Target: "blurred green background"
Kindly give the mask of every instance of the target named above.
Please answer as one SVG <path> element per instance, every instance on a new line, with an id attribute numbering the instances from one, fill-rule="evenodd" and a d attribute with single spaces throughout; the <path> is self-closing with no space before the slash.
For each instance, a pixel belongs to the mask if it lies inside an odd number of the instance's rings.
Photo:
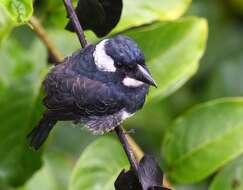
<path id="1" fill-rule="evenodd" d="M 243 0 L 237 0 L 124 0 L 124 6 L 121 20 L 117 27 L 112 31 L 111 35 L 121 32 L 133 38 L 140 46 L 144 50 L 148 66 L 159 85 L 159 89 L 152 89 L 143 110 L 130 119 L 124 125 L 126 129 L 136 129 L 131 135 L 144 151 L 157 157 L 169 180 L 175 189 L 182 190 L 243 190 L 243 107 L 243 45 Z M 80 48 L 79 43 L 75 35 L 63 29 L 67 22 L 66 13 L 61 0 L 0 0 L 0 181 L 0 190 L 114 190 L 113 184 L 120 171 L 124 168 L 128 168 L 128 162 L 114 134 L 108 134 L 103 137 L 95 136 L 82 129 L 81 125 L 77 125 L 67 122 L 58 123 L 40 152 L 35 152 L 29 149 L 26 135 L 36 124 L 44 108 L 41 103 L 42 93 L 41 82 L 51 66 L 47 64 L 47 52 L 45 47 L 27 22 L 33 13 L 45 28 L 54 44 L 64 55 L 68 55 Z M 93 42 L 99 41 L 91 31 L 86 33 L 88 39 Z"/>

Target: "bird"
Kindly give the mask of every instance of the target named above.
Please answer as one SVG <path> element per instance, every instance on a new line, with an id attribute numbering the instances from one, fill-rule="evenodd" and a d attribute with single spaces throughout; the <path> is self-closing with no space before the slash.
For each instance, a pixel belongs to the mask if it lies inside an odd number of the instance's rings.
<path id="1" fill-rule="evenodd" d="M 66 57 L 63 62 L 54 66 L 48 73 L 43 82 L 44 91 L 46 95 L 43 99 L 43 103 L 46 109 L 38 124 L 27 136 L 30 140 L 30 147 L 38 150 L 47 138 L 50 132 L 58 121 L 71 121 L 76 124 L 81 123 L 86 128 L 94 134 L 99 135 L 112 131 L 125 120 L 133 115 L 143 107 L 150 86 L 158 87 L 155 81 L 152 77 L 145 63 L 145 58 L 143 53 L 135 41 L 124 35 L 118 35 L 112 38 L 105 39 L 96 44 L 90 44 L 86 47 L 77 51 L 70 56 Z"/>

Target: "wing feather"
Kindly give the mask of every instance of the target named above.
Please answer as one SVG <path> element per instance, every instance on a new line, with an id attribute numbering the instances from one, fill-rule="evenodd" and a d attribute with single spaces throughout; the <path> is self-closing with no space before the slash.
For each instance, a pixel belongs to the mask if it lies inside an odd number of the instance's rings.
<path id="1" fill-rule="evenodd" d="M 50 74 L 49 74 L 44 82 L 44 87 L 47 95 L 44 99 L 44 103 L 49 110 L 63 109 L 66 108 L 68 112 L 70 109 L 77 114 L 88 116 L 91 115 L 100 116 L 113 114 L 121 110 L 124 106 L 121 100 L 114 91 L 109 85 L 100 81 L 94 80 L 82 75 L 77 74 L 77 75 L 70 74 L 69 72 L 58 72 L 65 70 L 65 65 L 57 65 Z"/>

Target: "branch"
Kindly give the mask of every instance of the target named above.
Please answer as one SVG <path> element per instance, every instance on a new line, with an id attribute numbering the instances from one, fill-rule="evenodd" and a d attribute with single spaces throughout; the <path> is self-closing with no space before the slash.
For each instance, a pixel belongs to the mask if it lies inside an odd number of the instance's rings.
<path id="1" fill-rule="evenodd" d="M 29 22 L 33 29 L 44 44 L 46 47 L 52 58 L 53 57 L 55 60 L 55 62 L 59 63 L 63 61 L 64 57 L 62 53 L 57 49 L 50 39 L 47 33 L 39 21 L 35 16 L 32 16 L 29 21 Z"/>
<path id="2" fill-rule="evenodd" d="M 65 6 L 69 17 L 73 25 L 80 42 L 82 47 L 86 47 L 88 43 L 87 42 L 85 38 L 84 32 L 76 14 L 72 5 L 72 4 L 71 0 L 63 0 Z M 127 139 L 124 131 L 122 127 L 121 126 L 117 126 L 115 129 L 115 130 L 120 141 L 126 153 L 132 168 L 137 175 L 138 166 L 138 163 L 130 146 Z"/>
<path id="3" fill-rule="evenodd" d="M 137 162 L 139 162 L 144 155 L 144 153 L 137 143 L 135 141 L 131 136 L 127 134 L 125 130 L 124 129 L 124 133 L 126 133 L 126 136 L 128 143 L 130 146 L 136 158 Z M 165 187 L 169 187 L 170 189 L 175 190 L 175 187 L 174 189 L 164 174 L 164 179 L 163 183 Z"/>
<path id="4" fill-rule="evenodd" d="M 63 0 L 64 4 L 66 8 L 66 10 L 71 21 L 73 26 L 74 26 L 75 31 L 79 39 L 80 43 L 83 48 L 87 46 L 88 44 L 85 38 L 84 32 L 80 23 L 73 7 L 71 0 Z"/>
<path id="5" fill-rule="evenodd" d="M 130 146 L 130 144 L 129 144 L 125 134 L 124 130 L 121 126 L 117 126 L 115 129 L 117 135 L 127 155 L 128 159 L 135 174 L 137 175 L 138 169 L 138 163 L 134 155 L 133 151 Z"/>
<path id="6" fill-rule="evenodd" d="M 128 133 L 124 130 L 128 143 L 130 146 L 132 150 L 137 161 L 138 162 L 141 160 L 144 155 L 144 153 L 134 140 Z"/>

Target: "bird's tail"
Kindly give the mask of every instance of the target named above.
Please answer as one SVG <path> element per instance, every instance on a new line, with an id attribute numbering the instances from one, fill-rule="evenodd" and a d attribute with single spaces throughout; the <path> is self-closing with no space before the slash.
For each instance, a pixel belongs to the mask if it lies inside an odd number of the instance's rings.
<path id="1" fill-rule="evenodd" d="M 49 118 L 50 117 L 46 114 L 44 114 L 42 118 L 39 122 L 37 126 L 27 135 L 27 138 L 30 139 L 30 147 L 35 148 L 33 149 L 38 150 L 40 147 L 44 142 L 47 138 L 52 128 L 53 128 L 57 121 Z"/>

